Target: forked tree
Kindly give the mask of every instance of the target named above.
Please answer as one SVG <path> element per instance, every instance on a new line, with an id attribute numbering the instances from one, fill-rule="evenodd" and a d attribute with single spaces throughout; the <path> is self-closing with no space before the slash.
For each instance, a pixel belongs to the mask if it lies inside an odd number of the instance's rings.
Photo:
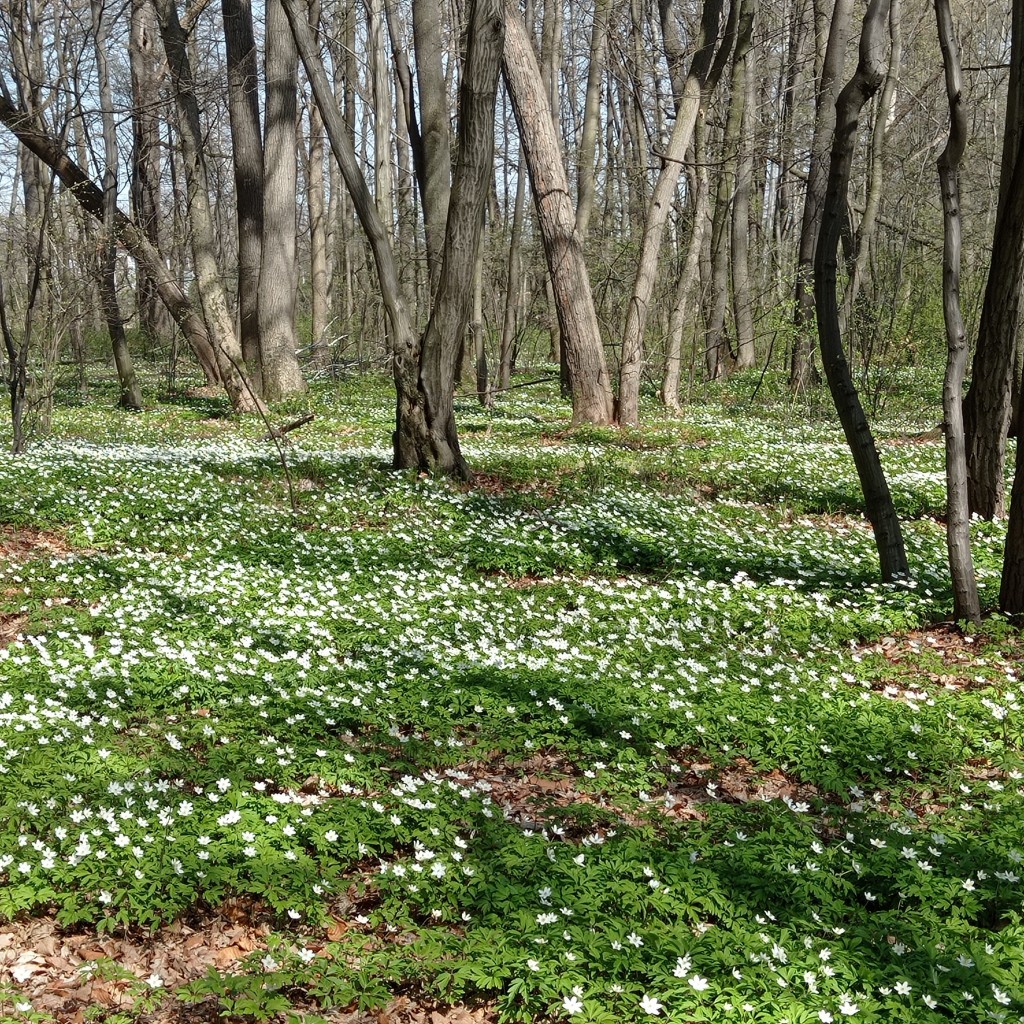
<path id="1" fill-rule="evenodd" d="M 467 20 L 467 50 L 460 86 L 456 164 L 446 222 L 439 277 L 425 329 L 416 332 L 402 286 L 391 241 L 391 225 L 384 222 L 361 171 L 352 136 L 344 122 L 304 6 L 297 0 L 282 1 L 334 153 L 375 260 L 379 288 L 388 318 L 397 402 L 393 465 L 467 478 L 469 472 L 459 446 L 453 407 L 456 362 L 468 326 L 473 293 L 472 282 L 482 230 L 484 210 L 493 173 L 495 99 L 502 54 L 504 23 L 501 0 L 473 0 Z"/>

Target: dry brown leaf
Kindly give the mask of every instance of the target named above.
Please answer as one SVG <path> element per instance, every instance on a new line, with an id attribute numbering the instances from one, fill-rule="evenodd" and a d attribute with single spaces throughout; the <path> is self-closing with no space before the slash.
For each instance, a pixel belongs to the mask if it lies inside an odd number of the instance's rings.
<path id="1" fill-rule="evenodd" d="M 238 945 L 229 945 L 214 951 L 212 959 L 218 967 L 223 967 L 242 958 L 250 951 Z"/>

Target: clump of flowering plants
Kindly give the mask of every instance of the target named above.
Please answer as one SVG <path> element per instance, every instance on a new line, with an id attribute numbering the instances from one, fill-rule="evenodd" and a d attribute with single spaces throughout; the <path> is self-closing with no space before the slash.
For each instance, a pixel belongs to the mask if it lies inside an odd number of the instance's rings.
<path id="1" fill-rule="evenodd" d="M 279 459 L 246 423 L 217 429 L 179 405 L 129 420 L 78 409 L 59 435 L 0 467 L 3 520 L 51 531 L 65 543 L 2 566 L 2 613 L 22 634 L 0 652 L 0 918 L 52 913 L 61 925 L 131 933 L 246 897 L 274 921 L 272 941 L 232 972 L 215 972 L 168 995 L 267 1020 L 277 1013 L 385 1006 L 397 992 L 431 1004 L 482 1001 L 501 1020 L 632 1021 L 1020 1021 L 1024 1006 L 1022 705 L 1018 634 L 996 623 L 972 636 L 924 627 L 949 613 L 942 528 L 932 520 L 940 445 L 882 445 L 904 508 L 914 581 L 883 588 L 837 433 L 762 422 L 719 408 L 654 425 L 638 445 L 609 430 L 563 437 L 554 398 L 507 400 L 500 416 L 463 408 L 467 454 L 487 485 L 475 489 L 383 471 L 386 393 L 351 389 L 318 395 L 318 418 L 287 454 L 298 511 L 290 507 Z M 1000 527 L 982 527 L 975 540 L 983 589 L 997 580 Z"/>

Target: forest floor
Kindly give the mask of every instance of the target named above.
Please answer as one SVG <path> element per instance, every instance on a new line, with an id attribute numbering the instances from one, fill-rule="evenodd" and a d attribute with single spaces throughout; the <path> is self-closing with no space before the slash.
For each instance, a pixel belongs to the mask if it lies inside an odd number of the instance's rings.
<path id="1" fill-rule="evenodd" d="M 220 398 L 199 394 L 152 401 L 143 415 L 116 414 L 102 388 L 89 406 L 58 406 L 51 435 L 0 465 L 0 1022 L 334 1021 L 373 1024 L 458 1024 L 545 1020 L 614 1024 L 647 1019 L 825 1024 L 836 1021 L 1024 1021 L 1024 697 L 1022 633 L 997 615 L 970 629 L 949 621 L 942 441 L 928 432 L 939 416 L 939 382 L 905 372 L 875 386 L 879 445 L 902 520 L 914 579 L 882 586 L 850 456 L 824 405 L 792 406 L 772 379 L 735 377 L 676 418 L 649 409 L 643 430 L 567 429 L 567 407 L 550 391 L 519 389 L 490 412 L 460 398 L 457 411 L 471 486 L 388 469 L 392 401 L 382 380 L 334 382 L 273 413 L 283 423 L 309 407 L 317 418 L 291 435 L 282 460 L 260 422 L 226 418 Z M 984 601 L 997 595 L 1004 525 L 976 523 L 972 540 Z"/>

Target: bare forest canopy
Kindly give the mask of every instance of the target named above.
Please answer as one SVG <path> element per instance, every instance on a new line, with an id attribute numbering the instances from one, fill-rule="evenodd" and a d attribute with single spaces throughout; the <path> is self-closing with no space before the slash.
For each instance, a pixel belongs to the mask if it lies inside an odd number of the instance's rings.
<path id="1" fill-rule="evenodd" d="M 796 394 L 826 379 L 859 473 L 886 580 L 906 575 L 904 545 L 855 380 L 875 366 L 948 364 L 944 421 L 950 441 L 951 534 L 964 535 L 971 512 L 990 518 L 1004 514 L 1005 450 L 1021 373 L 1017 329 L 1024 228 L 1024 168 L 1017 153 L 1024 107 L 1021 4 L 926 7 L 897 0 L 594 0 L 593 4 L 475 0 L 467 2 L 280 0 L 177 4 L 177 0 L 13 0 L 0 17 L 0 120 L 3 126 L 0 308 L 16 450 L 26 403 L 49 405 L 57 366 L 113 358 L 125 409 L 144 406 L 134 360 L 160 358 L 171 372 L 188 357 L 241 414 L 303 392 L 309 376 L 342 366 L 390 368 L 397 392 L 394 465 L 467 478 L 451 396 L 460 382 L 487 404 L 510 387 L 514 369 L 555 362 L 576 423 L 639 425 L 644 394 L 675 410 L 693 383 L 756 367 L 785 371 Z M 961 411 L 969 347 L 978 339 L 971 390 Z M 976 601 L 966 592 L 959 610 L 974 618 Z"/>

